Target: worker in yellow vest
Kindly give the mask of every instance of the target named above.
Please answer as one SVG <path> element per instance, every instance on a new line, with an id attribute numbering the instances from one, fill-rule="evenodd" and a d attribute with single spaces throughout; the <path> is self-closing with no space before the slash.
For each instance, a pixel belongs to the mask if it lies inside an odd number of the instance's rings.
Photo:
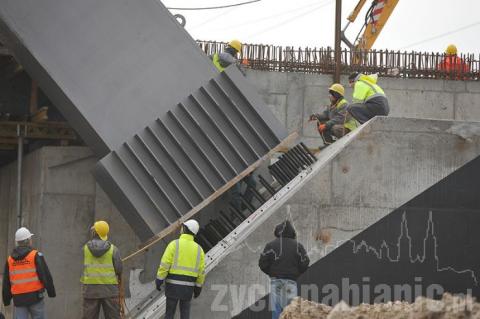
<path id="1" fill-rule="evenodd" d="M 157 290 L 161 291 L 161 288 L 164 282 L 166 283 L 165 293 L 166 297 L 166 310 L 165 319 L 173 319 L 175 315 L 177 305 L 179 302 L 180 314 L 181 319 L 190 319 L 190 303 L 192 295 L 196 298 L 200 295 L 205 279 L 205 257 L 203 249 L 193 240 L 200 228 L 198 222 L 194 220 L 188 220 L 183 224 L 180 238 L 169 243 L 162 257 L 160 265 L 158 269 L 156 283 Z"/>
<path id="2" fill-rule="evenodd" d="M 98 319 L 102 307 L 105 319 L 120 319 L 119 286 L 123 267 L 119 251 L 115 246 L 108 241 L 109 226 L 107 222 L 103 221 L 96 221 L 91 230 L 92 239 L 84 245 L 83 249 L 84 263 L 84 269 L 81 281 L 83 284 L 83 319 Z"/>
<path id="3" fill-rule="evenodd" d="M 25 227 L 21 227 L 16 231 L 15 236 L 16 247 L 8 258 L 5 267 L 2 288 L 3 302 L 5 306 L 9 305 L 12 299 L 15 307 L 15 319 L 26 319 L 30 318 L 38 319 L 42 319 L 46 318 L 45 311 L 44 295 L 46 290 L 49 297 L 54 298 L 56 294 L 52 278 L 44 257 L 42 253 L 32 248 L 32 238 L 33 234 Z"/>
<path id="4" fill-rule="evenodd" d="M 216 68 L 221 72 L 231 64 L 237 64 L 238 62 L 237 58 L 239 53 L 241 52 L 242 45 L 240 41 L 236 40 L 231 40 L 227 45 L 224 52 L 216 53 L 210 56 L 211 59 Z"/>
<path id="5" fill-rule="evenodd" d="M 352 104 L 348 106 L 348 111 L 361 125 L 376 116 L 388 116 L 390 109 L 388 100 L 382 88 L 377 83 L 378 76 L 376 74 L 368 75 L 355 72 L 349 76 L 349 84 L 353 87 Z"/>
<path id="6" fill-rule="evenodd" d="M 330 144 L 330 143 L 334 142 L 333 136 L 338 139 L 357 128 L 360 124 L 347 112 L 348 102 L 344 97 L 345 93 L 344 87 L 340 83 L 335 83 L 329 87 L 329 94 L 330 104 L 324 112 L 310 115 L 310 121 L 317 121 L 317 129 L 324 139 L 326 143 Z"/>

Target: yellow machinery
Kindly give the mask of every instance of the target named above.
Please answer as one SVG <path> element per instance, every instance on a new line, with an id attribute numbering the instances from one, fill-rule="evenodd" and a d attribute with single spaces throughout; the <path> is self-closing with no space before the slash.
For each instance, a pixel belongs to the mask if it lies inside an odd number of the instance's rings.
<path id="1" fill-rule="evenodd" d="M 353 61 L 357 63 L 361 61 L 362 53 L 371 49 L 373 45 L 389 18 L 399 0 L 373 0 L 371 5 L 366 14 L 364 24 L 357 36 L 353 44 L 345 37 L 345 32 L 349 25 L 354 22 L 367 0 L 359 0 L 359 1 L 351 14 L 347 17 L 348 23 L 342 31 L 342 41 L 348 45 L 351 50 L 355 52 Z"/>

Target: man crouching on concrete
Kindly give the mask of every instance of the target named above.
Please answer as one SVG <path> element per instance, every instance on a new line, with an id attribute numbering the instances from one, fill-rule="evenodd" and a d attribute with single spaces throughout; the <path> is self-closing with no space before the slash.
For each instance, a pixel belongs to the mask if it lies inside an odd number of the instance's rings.
<path id="1" fill-rule="evenodd" d="M 304 248 L 296 239 L 296 232 L 289 220 L 287 220 L 276 226 L 274 233 L 276 239 L 268 243 L 265 247 L 259 259 L 259 266 L 262 271 L 270 277 L 271 281 L 270 304 L 273 319 L 278 319 L 283 310 L 298 294 L 296 281 L 299 276 L 307 270 L 310 261 Z"/>

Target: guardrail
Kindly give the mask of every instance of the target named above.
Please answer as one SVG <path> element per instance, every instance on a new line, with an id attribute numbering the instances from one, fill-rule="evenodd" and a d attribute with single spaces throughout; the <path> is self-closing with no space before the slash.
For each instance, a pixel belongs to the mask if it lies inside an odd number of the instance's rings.
<path id="1" fill-rule="evenodd" d="M 365 52 L 357 52 L 346 49 L 341 52 L 342 74 L 348 74 L 355 71 L 370 73 L 377 73 L 381 76 L 411 78 L 445 79 L 458 80 L 480 80 L 480 55 L 468 54 L 462 54 L 458 56 L 459 60 L 450 68 L 446 67 L 444 62 L 447 57 L 442 53 L 414 52 L 387 50 L 372 50 Z M 243 44 L 240 59 L 246 68 L 269 71 L 314 73 L 333 74 L 335 70 L 334 52 L 333 48 L 298 48 L 256 44 Z M 227 43 L 212 41 L 196 41 L 207 55 L 222 51 Z"/>

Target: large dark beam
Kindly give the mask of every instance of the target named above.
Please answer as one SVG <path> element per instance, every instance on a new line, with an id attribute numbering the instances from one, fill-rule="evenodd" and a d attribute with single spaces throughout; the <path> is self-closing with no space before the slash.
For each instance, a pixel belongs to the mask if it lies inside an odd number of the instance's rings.
<path id="1" fill-rule="evenodd" d="M 147 125 L 153 119 L 163 114 L 175 104 L 218 73 L 212 64 L 195 42 L 170 14 L 160 1 L 154 0 L 139 1 L 135 0 L 63 0 L 43 0 L 40 6 L 36 0 L 24 0 L 20 1 L 0 0 L 0 30 L 6 37 L 5 43 L 13 52 L 15 57 L 42 89 L 89 146 L 100 156 L 105 155 Z"/>

